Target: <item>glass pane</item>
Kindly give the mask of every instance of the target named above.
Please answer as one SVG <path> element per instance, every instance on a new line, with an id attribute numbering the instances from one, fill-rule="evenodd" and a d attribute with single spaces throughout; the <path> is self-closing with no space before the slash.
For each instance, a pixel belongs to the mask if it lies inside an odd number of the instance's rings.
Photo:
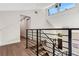
<path id="1" fill-rule="evenodd" d="M 68 9 L 75 7 L 75 4 L 73 3 L 61 3 L 61 6 L 59 7 L 60 9 L 58 10 L 63 11 L 65 10 Z"/>
<path id="2" fill-rule="evenodd" d="M 48 14 L 51 15 L 56 14 L 58 12 L 57 8 L 53 7 L 48 9 Z"/>

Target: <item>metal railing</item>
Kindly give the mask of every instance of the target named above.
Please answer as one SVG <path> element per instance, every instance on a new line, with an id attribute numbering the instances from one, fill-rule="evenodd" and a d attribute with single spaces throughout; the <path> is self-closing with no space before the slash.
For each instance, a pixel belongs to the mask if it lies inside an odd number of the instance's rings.
<path id="1" fill-rule="evenodd" d="M 62 56 L 65 54 L 65 55 L 67 55 L 67 56 L 77 55 L 77 54 L 72 53 L 72 45 L 73 43 L 72 43 L 72 30 L 79 30 L 79 28 L 26 29 L 26 48 L 28 48 L 29 45 L 28 42 L 29 42 L 29 39 L 35 40 L 37 46 L 36 46 L 36 54 L 38 56 L 39 55 L 39 44 L 44 44 L 42 43 L 43 40 L 46 40 L 47 42 L 45 42 L 45 44 L 49 43 L 49 44 L 52 44 L 52 46 L 50 47 L 49 46 L 45 46 L 53 50 L 52 51 L 49 51 L 47 50 L 48 53 L 51 53 L 53 56 L 59 56 L 56 54 L 56 51 L 60 54 L 61 52 Z M 54 33 L 46 33 L 44 31 L 50 31 L 51 30 L 53 31 L 53 30 L 56 30 L 56 31 L 62 31 L 63 30 L 65 31 L 66 30 L 68 32 L 67 34 L 64 34 L 62 36 L 64 36 L 68 38 L 67 41 L 62 40 L 62 42 L 64 42 L 67 43 L 67 45 L 68 47 L 66 47 L 62 45 L 62 48 L 67 49 L 67 51 L 65 51 L 64 52 L 62 51 L 63 50 L 58 48 L 57 42 L 59 41 L 54 38 L 49 37 L 49 35 L 52 35 L 52 36 L 59 36 L 58 33 L 55 34 Z M 49 42 L 47 40 L 49 40 Z M 36 40 L 35 39 L 36 39 Z M 40 41 L 40 42 L 39 42 Z"/>

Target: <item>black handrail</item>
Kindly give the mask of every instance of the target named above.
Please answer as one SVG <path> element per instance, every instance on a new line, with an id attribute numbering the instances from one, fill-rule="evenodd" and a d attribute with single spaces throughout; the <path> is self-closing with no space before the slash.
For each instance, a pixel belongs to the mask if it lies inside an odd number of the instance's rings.
<path id="1" fill-rule="evenodd" d="M 68 31 L 68 35 L 63 35 L 63 36 L 68 36 L 68 42 L 67 43 L 68 43 L 68 55 L 71 56 L 73 53 L 72 53 L 72 30 L 79 30 L 79 28 L 50 28 L 50 29 L 27 29 L 27 30 L 67 30 Z M 43 34 L 45 34 L 45 36 L 53 43 L 53 40 L 47 34 L 49 34 L 49 33 L 46 34 L 46 33 L 43 32 Z M 38 50 L 38 38 L 37 38 L 37 50 Z M 37 37 L 40 37 L 38 35 L 39 32 L 36 35 L 37 35 Z M 50 35 L 55 35 L 55 34 L 50 34 Z M 32 38 L 33 38 L 33 35 L 32 35 Z M 27 39 L 28 37 L 26 37 Z M 66 42 L 65 40 L 64 42 Z M 26 45 L 28 45 L 27 43 Z M 32 33 L 33 34 L 33 33 Z M 42 34 L 42 33 L 41 33 Z M 57 34 L 56 34 L 57 35 Z M 27 35 L 26 35 L 27 36 Z M 27 41 L 26 41 L 27 42 Z"/>
<path id="2" fill-rule="evenodd" d="M 46 47 L 53 49 L 53 57 L 55 55 L 55 45 L 49 36 L 45 33 L 42 31 L 42 34 L 45 34 L 46 37 L 52 42 L 53 48 L 47 46 Z M 37 56 L 38 56 L 38 49 L 37 49 Z M 37 45 L 37 48 L 38 48 L 38 45 Z M 39 42 L 37 41 L 37 42 Z M 38 33 L 37 34 L 38 34 Z M 36 36 L 36 35 L 35 35 Z M 39 36 L 38 36 L 39 37 Z M 37 39 L 38 40 L 38 39 Z M 60 51 L 59 51 L 60 52 Z"/>
<path id="3" fill-rule="evenodd" d="M 59 35 L 57 34 L 46 33 L 44 34 L 53 35 Z M 73 39 L 71 40 L 79 41 L 78 39 Z M 69 36 L 67 35 L 61 35 L 64 36 Z M 46 38 L 42 36 L 40 36 L 43 38 Z M 27 35 L 31 35 L 33 34 L 29 34 Z M 32 32 L 35 33 L 37 32 Z M 43 34 L 45 33 L 40 33 Z M 32 35 L 35 36 L 37 35 Z M 30 31 L 29 33 L 31 33 Z M 52 39 L 51 37 L 50 39 Z M 64 42 L 66 42 L 65 40 Z M 67 43 L 68 43 L 68 42 L 67 41 Z"/>
<path id="4" fill-rule="evenodd" d="M 45 29 L 47 28 L 43 28 L 41 29 L 26 29 L 29 30 L 70 30 L 68 29 L 75 30 L 79 30 L 79 28 L 49 28 Z"/>
<path id="5" fill-rule="evenodd" d="M 26 48 L 28 48 L 28 30 L 26 28 Z"/>
<path id="6" fill-rule="evenodd" d="M 47 33 L 45 34 L 52 35 L 57 35 L 59 34 L 55 34 Z M 69 36 L 67 35 L 61 35 L 64 36 Z M 37 32 L 32 32 L 35 33 Z M 31 33 L 30 31 L 29 33 Z M 43 34 L 42 32 L 41 34 Z"/>
<path id="7" fill-rule="evenodd" d="M 36 35 L 37 33 L 37 57 L 38 55 L 38 29 Z"/>
<path id="8" fill-rule="evenodd" d="M 72 56 L 72 30 L 70 28 L 68 31 L 68 56 Z"/>

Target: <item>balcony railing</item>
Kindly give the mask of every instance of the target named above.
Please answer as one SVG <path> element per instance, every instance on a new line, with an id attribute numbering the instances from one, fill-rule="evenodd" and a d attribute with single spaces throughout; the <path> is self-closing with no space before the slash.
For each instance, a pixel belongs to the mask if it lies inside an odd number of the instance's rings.
<path id="1" fill-rule="evenodd" d="M 73 52 L 73 47 L 72 49 L 73 45 L 72 47 L 73 43 L 72 41 L 74 41 L 73 37 L 72 39 L 72 33 L 73 35 L 72 31 L 75 30 L 73 31 L 79 30 L 79 28 L 52 28 L 50 29 L 26 29 L 26 48 L 31 48 L 29 49 L 33 50 L 33 51 L 37 56 L 41 56 L 39 55 L 44 56 L 48 56 L 46 55 L 52 56 L 50 55 L 57 56 L 72 56 L 73 55 L 78 56 L 79 54 L 75 54 L 75 52 Z M 78 39 L 75 39 L 76 42 Z M 63 33 L 63 31 L 65 32 L 67 33 Z M 31 42 L 30 44 L 28 43 Z"/>

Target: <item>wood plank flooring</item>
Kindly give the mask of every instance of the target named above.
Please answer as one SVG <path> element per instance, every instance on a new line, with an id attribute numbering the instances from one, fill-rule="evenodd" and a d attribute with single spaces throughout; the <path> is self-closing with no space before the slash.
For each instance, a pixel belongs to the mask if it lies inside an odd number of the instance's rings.
<path id="1" fill-rule="evenodd" d="M 23 39 L 20 43 L 10 44 L 11 45 L 1 46 L 0 49 L 0 56 L 37 56 L 29 49 L 25 49 L 25 40 Z"/>

